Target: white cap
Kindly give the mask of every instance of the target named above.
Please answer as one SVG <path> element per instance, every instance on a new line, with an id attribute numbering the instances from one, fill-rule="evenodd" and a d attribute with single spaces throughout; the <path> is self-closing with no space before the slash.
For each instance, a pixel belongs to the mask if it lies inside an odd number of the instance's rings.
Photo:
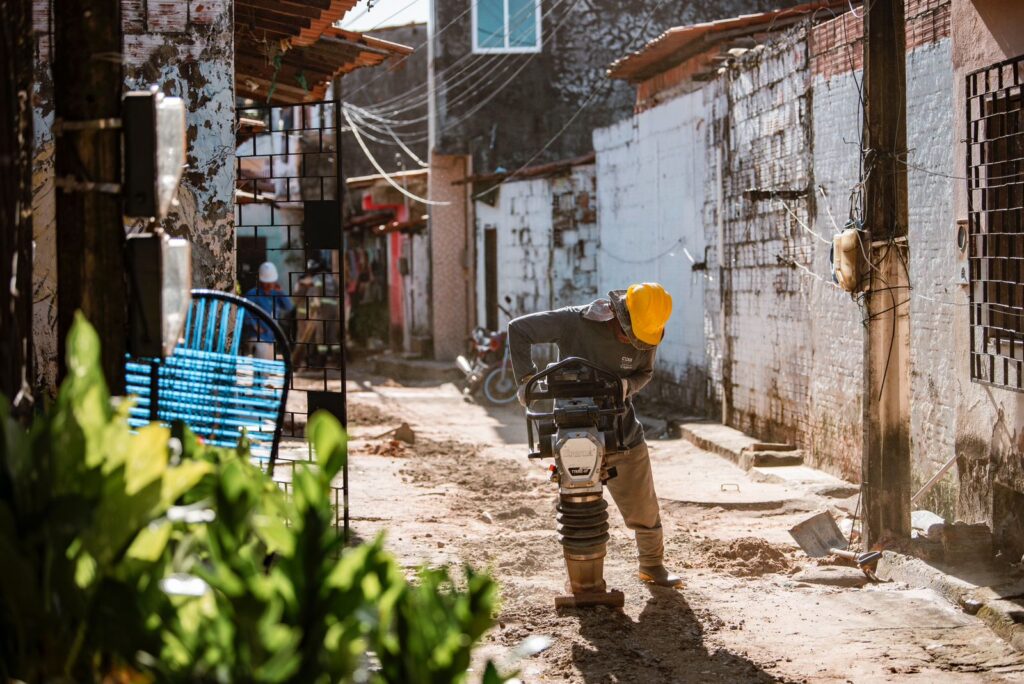
<path id="1" fill-rule="evenodd" d="M 261 283 L 275 283 L 278 279 L 278 274 L 276 266 L 271 262 L 265 262 L 260 265 L 258 272 L 258 278 Z"/>

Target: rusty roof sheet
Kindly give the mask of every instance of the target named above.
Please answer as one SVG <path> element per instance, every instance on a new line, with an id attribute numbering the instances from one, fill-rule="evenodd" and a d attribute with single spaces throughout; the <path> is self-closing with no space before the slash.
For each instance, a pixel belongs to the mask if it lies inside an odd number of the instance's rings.
<path id="1" fill-rule="evenodd" d="M 325 29 L 315 42 L 304 46 L 290 44 L 277 47 L 276 58 L 266 51 L 266 46 L 248 41 L 236 42 L 236 95 L 262 102 L 277 104 L 297 103 L 322 99 L 330 82 L 335 78 L 358 68 L 378 65 L 393 57 L 401 57 L 411 53 L 413 48 L 332 26 Z"/>
<path id="2" fill-rule="evenodd" d="M 787 27 L 817 13 L 847 6 L 847 0 L 816 0 L 791 7 L 755 14 L 751 14 L 686 26 L 674 27 L 649 42 L 641 49 L 617 60 L 609 67 L 607 74 L 610 78 L 639 82 L 676 65 L 706 50 L 718 42 L 741 36 L 746 36 Z M 834 12 L 826 15 L 831 18 Z"/>

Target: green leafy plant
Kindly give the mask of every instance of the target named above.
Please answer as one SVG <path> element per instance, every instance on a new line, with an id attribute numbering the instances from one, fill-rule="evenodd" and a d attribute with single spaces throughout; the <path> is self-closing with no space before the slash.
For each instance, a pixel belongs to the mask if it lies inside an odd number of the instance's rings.
<path id="1" fill-rule="evenodd" d="M 244 438 L 236 450 L 205 447 L 186 429 L 174 440 L 167 429 L 153 424 L 132 434 L 127 421 L 128 404 L 113 405 L 99 369 L 99 340 L 89 323 L 79 317 L 68 339 L 68 376 L 53 407 L 26 431 L 9 418 L 6 402 L 0 398 L 0 683 L 11 678 L 32 681 L 302 682 L 455 683 L 465 681 L 473 647 L 492 624 L 498 589 L 490 576 L 467 569 L 463 583 L 442 570 L 423 570 L 411 585 L 394 558 L 384 550 L 383 539 L 346 549 L 333 524 L 329 485 L 347 458 L 346 436 L 337 420 L 324 412 L 312 416 L 306 429 L 317 460 L 295 465 L 289 495 L 251 462 Z M 489 662 L 482 681 L 488 684 L 505 681 Z"/>
<path id="2" fill-rule="evenodd" d="M 127 404 L 114 409 L 99 368 L 99 339 L 90 325 L 79 316 L 69 334 L 67 358 L 68 375 L 50 412 L 37 418 L 27 432 L 9 418 L 7 400 L 0 398 L 0 667 L 0 682 L 12 677 L 27 681 L 90 680 L 96 671 L 116 667 L 126 655 L 159 639 L 148 619 L 164 599 L 157 582 L 166 566 L 169 525 L 160 522 L 174 502 L 212 469 L 209 464 L 195 461 L 171 467 L 167 430 L 153 425 L 131 435 L 127 420 Z"/>

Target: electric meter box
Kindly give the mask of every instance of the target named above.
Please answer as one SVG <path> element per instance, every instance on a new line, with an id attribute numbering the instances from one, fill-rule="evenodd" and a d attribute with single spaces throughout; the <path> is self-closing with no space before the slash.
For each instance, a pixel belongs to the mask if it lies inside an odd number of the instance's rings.
<path id="1" fill-rule="evenodd" d="M 191 302 L 191 246 L 185 239 L 172 239 L 162 232 L 128 236 L 127 251 L 131 291 L 129 351 L 134 356 L 153 358 L 164 358 L 172 353 L 182 334 Z"/>
<path id="2" fill-rule="evenodd" d="M 149 90 L 128 92 L 124 97 L 122 113 L 124 142 L 124 214 L 129 217 L 157 220 L 166 216 L 184 171 L 186 160 L 185 106 L 182 99 L 164 96 L 155 86 Z"/>
<path id="3" fill-rule="evenodd" d="M 861 245 L 859 232 L 854 228 L 849 228 L 833 237 L 833 275 L 835 280 L 842 289 L 848 292 L 853 292 L 861 286 Z"/>

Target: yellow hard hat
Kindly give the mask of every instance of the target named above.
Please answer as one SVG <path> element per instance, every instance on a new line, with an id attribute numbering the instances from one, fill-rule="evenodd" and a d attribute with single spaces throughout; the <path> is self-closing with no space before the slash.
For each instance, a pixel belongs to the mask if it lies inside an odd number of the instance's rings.
<path id="1" fill-rule="evenodd" d="M 663 286 L 657 283 L 640 283 L 631 285 L 626 292 L 626 307 L 629 313 L 633 333 L 638 340 L 650 345 L 657 345 L 662 341 L 665 326 L 670 318 L 672 310 L 672 299 Z"/>

